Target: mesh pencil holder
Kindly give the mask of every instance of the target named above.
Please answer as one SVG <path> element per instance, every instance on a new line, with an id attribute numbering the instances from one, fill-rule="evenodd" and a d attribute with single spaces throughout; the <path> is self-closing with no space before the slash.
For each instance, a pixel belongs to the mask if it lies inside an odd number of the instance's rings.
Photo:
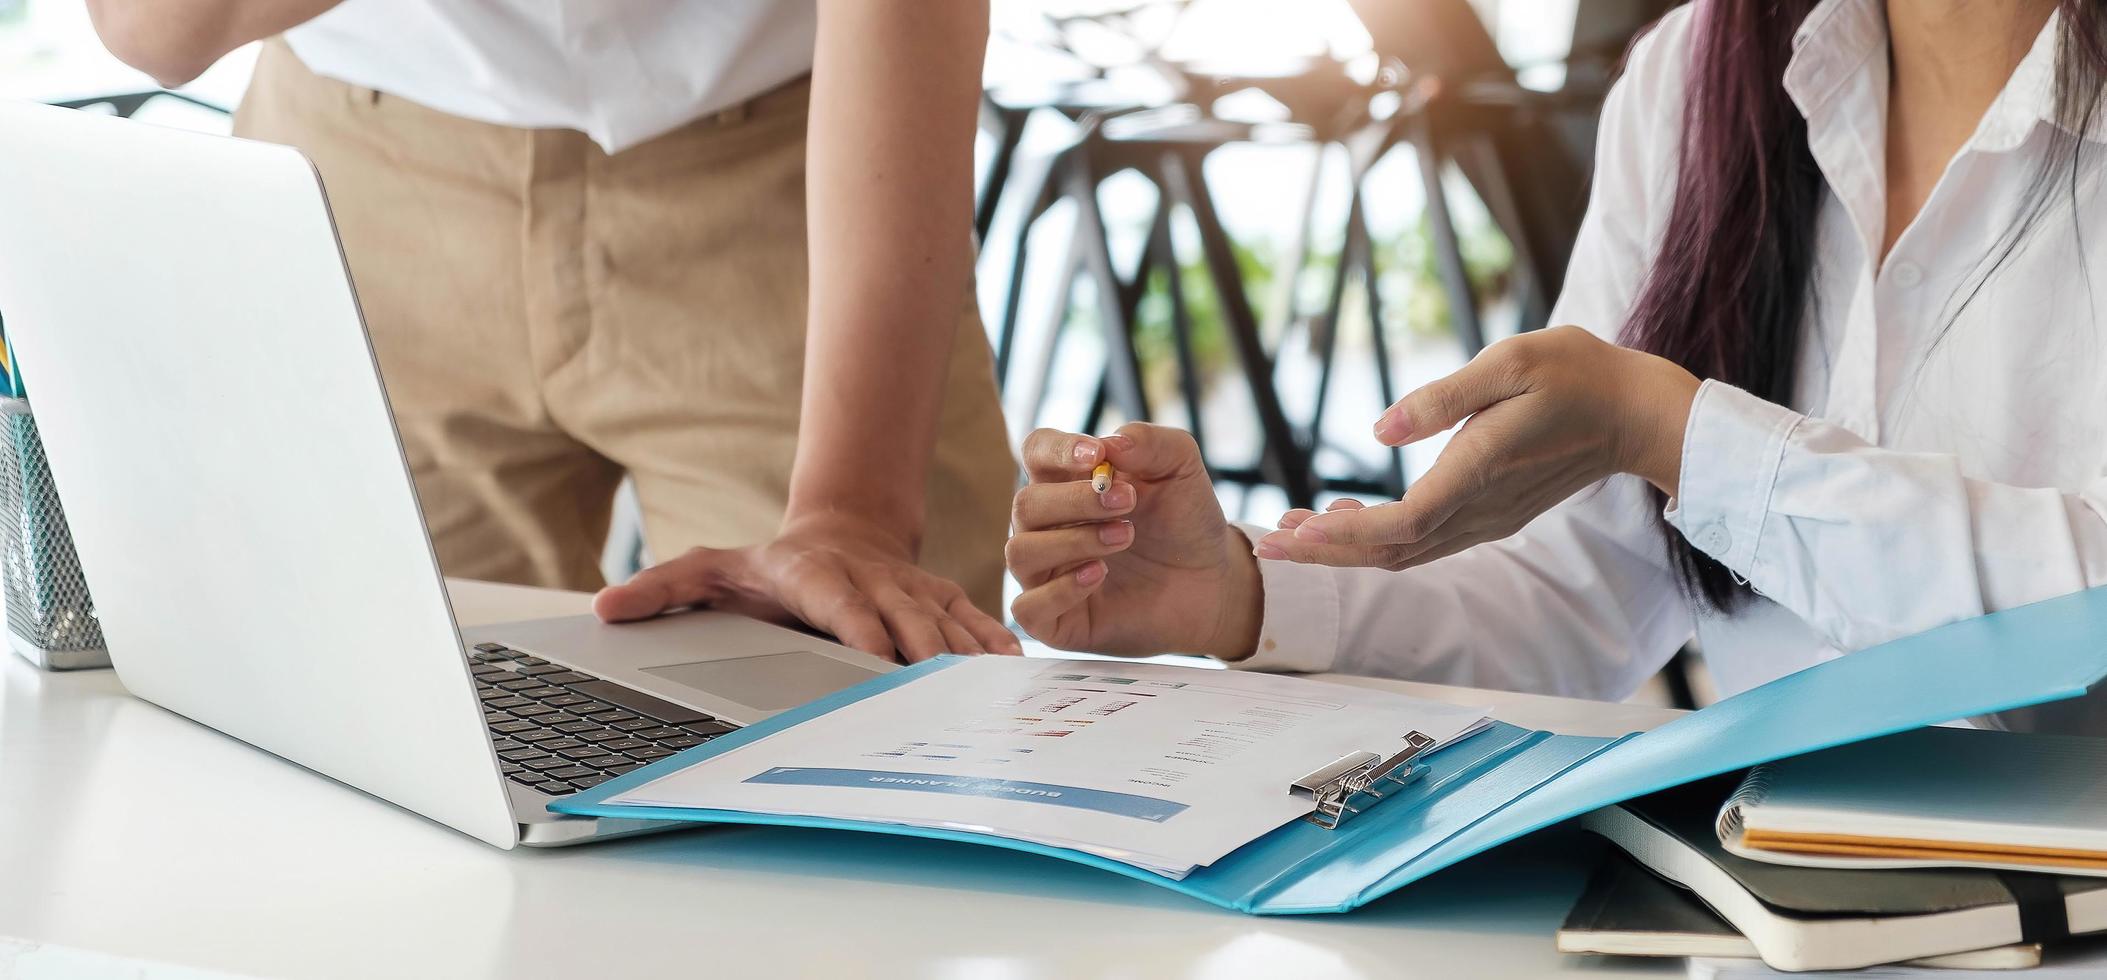
<path id="1" fill-rule="evenodd" d="M 0 591 L 4 591 L 9 644 L 17 653 L 42 668 L 57 670 L 110 666 L 102 634 L 29 405 L 26 399 L 0 397 L 0 425 L 4 425 L 5 438 L 0 440 L 0 507 L 7 519 L 0 562 Z"/>

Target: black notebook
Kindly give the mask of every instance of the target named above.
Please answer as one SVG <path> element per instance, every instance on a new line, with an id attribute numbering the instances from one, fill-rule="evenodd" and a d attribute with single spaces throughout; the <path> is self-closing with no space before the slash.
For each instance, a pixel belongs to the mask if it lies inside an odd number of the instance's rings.
<path id="1" fill-rule="evenodd" d="M 1754 944 L 1688 890 L 1658 877 L 1624 853 L 1613 849 L 1606 854 L 1556 935 L 1557 948 L 1564 953 L 1625 956 L 1733 958 L 1754 961 L 1760 957 Z M 1946 969 L 2005 970 L 2030 968 L 2042 962 L 2042 947 L 2037 943 L 2023 943 L 1911 960 L 1906 965 Z"/>
<path id="2" fill-rule="evenodd" d="M 1968 869 L 1859 870 L 1802 868 L 1751 861 L 1726 852 L 1713 827 L 1721 803 L 1737 786 L 1738 776 L 1695 783 L 1600 810 L 1583 817 L 1583 825 L 1611 840 L 1649 870 L 1690 890 L 1748 939 L 1766 964 L 1785 970 L 1847 969 L 2021 943 L 2055 942 L 2067 935 L 2107 930 L 2107 879 Z"/>

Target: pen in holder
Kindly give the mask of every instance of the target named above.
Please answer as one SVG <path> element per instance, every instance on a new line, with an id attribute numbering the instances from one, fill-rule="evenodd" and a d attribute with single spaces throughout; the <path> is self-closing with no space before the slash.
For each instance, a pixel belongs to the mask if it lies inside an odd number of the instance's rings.
<path id="1" fill-rule="evenodd" d="M 0 396 L 0 424 L 4 424 L 5 438 L 0 440 L 0 505 L 8 519 L 0 558 L 0 591 L 4 591 L 9 644 L 17 653 L 43 669 L 60 670 L 110 666 L 103 637 L 27 399 Z"/>

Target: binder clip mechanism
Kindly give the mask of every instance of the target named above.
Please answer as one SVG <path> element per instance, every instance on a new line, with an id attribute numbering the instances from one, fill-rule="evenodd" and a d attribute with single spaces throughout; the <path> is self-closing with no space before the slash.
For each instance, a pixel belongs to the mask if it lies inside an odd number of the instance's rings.
<path id="1" fill-rule="evenodd" d="M 1434 745 L 1434 739 L 1416 730 L 1405 735 L 1406 747 L 1389 756 L 1369 751 L 1352 753 L 1292 784 L 1290 793 L 1314 800 L 1317 808 L 1302 818 L 1328 830 L 1336 830 L 1349 816 L 1360 812 L 1351 802 L 1364 795 L 1382 799 L 1384 789 L 1406 784 L 1422 770 L 1414 762 Z"/>

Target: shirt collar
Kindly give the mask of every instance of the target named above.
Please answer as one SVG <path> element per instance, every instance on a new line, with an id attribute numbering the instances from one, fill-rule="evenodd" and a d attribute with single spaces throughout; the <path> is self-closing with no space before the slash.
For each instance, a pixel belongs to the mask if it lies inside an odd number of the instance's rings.
<path id="1" fill-rule="evenodd" d="M 2016 149 L 2040 121 L 2062 126 L 2065 121 L 2057 117 L 2055 105 L 2055 74 L 2057 54 L 2060 43 L 2060 10 L 2052 14 L 1996 99 L 1987 111 L 1974 139 L 1977 148 L 1993 152 Z M 2093 139 L 2103 138 L 2096 130 Z"/>
<path id="2" fill-rule="evenodd" d="M 1868 69 L 1868 62 L 1878 62 L 1871 70 L 1885 71 L 1888 36 L 1883 0 L 1823 0 L 1802 22 L 1791 41 L 1795 50 L 1785 72 L 1784 86 L 1804 116 L 1812 117 L 1847 80 Z"/>
<path id="3" fill-rule="evenodd" d="M 1823 0 L 1805 19 L 1793 37 L 1794 53 L 1785 73 L 1784 86 L 1804 116 L 1811 118 L 1848 78 L 1862 71 L 1885 71 L 1888 36 L 1884 0 Z M 1982 120 L 1970 145 L 1974 149 L 1996 153 L 2017 148 L 2040 122 L 2063 125 L 2056 117 L 2054 82 L 2061 12 L 2052 14 Z M 2107 134 L 2096 129 L 2091 138 L 2107 142 Z"/>

